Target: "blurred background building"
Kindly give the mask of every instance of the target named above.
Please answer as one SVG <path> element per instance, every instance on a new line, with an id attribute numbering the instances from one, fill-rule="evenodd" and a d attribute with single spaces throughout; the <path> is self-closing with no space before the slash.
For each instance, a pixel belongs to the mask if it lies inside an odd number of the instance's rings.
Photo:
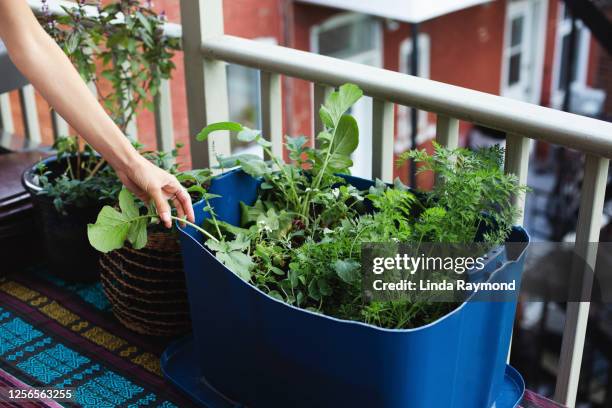
<path id="1" fill-rule="evenodd" d="M 428 78 L 438 81 L 522 100 L 527 102 L 602 118 L 612 117 L 612 99 L 605 96 L 612 92 L 612 60 L 605 47 L 612 48 L 612 38 L 597 38 L 582 19 L 577 19 L 575 34 L 572 38 L 572 16 L 567 5 L 561 0 L 453 0 L 437 1 L 434 7 L 429 2 L 388 0 L 375 3 L 340 0 L 236 0 L 225 2 L 225 33 L 322 54 Z M 253 69 L 227 65 L 231 118 L 257 127 L 259 120 L 258 72 Z M 309 84 L 286 78 L 283 89 L 286 112 L 285 133 L 311 135 L 313 126 L 311 112 L 312 90 Z M 178 53 L 172 86 L 175 139 L 188 144 L 186 106 L 181 53 Z M 412 147 L 412 124 L 409 108 L 397 108 L 395 151 L 400 152 Z M 359 118 L 363 151 L 369 149 L 371 100 L 365 99 L 351 112 Z M 416 141 L 419 146 L 434 137 L 433 116 L 418 111 Z M 138 118 L 139 140 L 154 143 L 153 118 L 151 114 L 144 113 Z M 180 22 L 180 8 L 178 2 L 170 0 L 153 1 L 154 9 L 165 12 L 170 22 Z M 461 129 L 462 143 L 468 145 L 473 133 L 477 143 L 484 143 L 482 132 L 473 132 L 470 125 L 463 123 Z M 612 1 L 600 0 L 596 6 L 591 1 L 575 2 L 592 4 L 603 15 L 612 15 Z M 52 133 L 48 116 L 42 108 L 43 140 L 52 141 Z M 357 172 L 367 174 L 369 169 L 364 159 Z M 398 177 L 407 178 L 407 169 L 398 169 Z M 18 101 L 15 94 L 14 115 L 19 115 Z M 572 94 L 566 107 L 566 93 L 569 86 Z M 418 55 L 413 59 L 413 49 L 416 42 Z"/>

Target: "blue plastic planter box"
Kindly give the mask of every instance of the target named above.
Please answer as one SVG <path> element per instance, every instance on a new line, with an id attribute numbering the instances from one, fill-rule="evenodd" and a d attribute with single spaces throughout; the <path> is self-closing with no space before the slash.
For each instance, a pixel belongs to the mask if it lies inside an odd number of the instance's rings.
<path id="1" fill-rule="evenodd" d="M 345 321 L 299 309 L 272 298 L 242 280 L 223 265 L 202 244 L 202 236 L 192 228 L 182 229 L 181 242 L 194 331 L 192 344 L 183 342 L 171 347 L 162 360 L 163 369 L 170 379 L 201 402 L 213 407 L 239 406 L 232 400 L 253 408 L 290 407 L 356 407 L 467 408 L 514 407 L 522 395 L 522 379 L 506 362 L 515 312 L 516 302 L 467 302 L 446 316 L 424 327 L 405 330 L 384 329 L 357 322 Z M 211 202 L 220 219 L 239 225 L 239 202 L 252 203 L 256 199 L 258 182 L 241 171 L 233 171 L 215 179 L 209 191 L 223 196 Z M 488 279 L 497 281 L 520 280 L 525 252 L 515 262 L 506 262 L 504 250 L 497 250 L 493 255 L 495 262 L 488 262 L 494 269 Z M 515 228 L 509 240 L 526 243 L 530 239 L 524 230 Z M 361 189 L 367 188 L 371 181 L 349 177 L 348 181 Z M 207 216 L 200 202 L 195 209 L 198 224 Z M 191 385 L 184 383 L 194 376 L 204 379 Z M 206 387 L 205 393 L 189 388 Z M 211 390 L 219 394 L 213 399 Z"/>

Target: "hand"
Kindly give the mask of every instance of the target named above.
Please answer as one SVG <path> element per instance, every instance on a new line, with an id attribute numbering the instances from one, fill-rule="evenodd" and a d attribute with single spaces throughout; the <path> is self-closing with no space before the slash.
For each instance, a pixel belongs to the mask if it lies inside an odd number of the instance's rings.
<path id="1" fill-rule="evenodd" d="M 129 166 L 125 169 L 116 169 L 118 176 L 124 185 L 134 194 L 146 203 L 153 201 L 160 219 L 167 228 L 171 228 L 172 224 L 171 217 L 171 211 L 168 201 L 171 200 L 176 208 L 178 217 L 182 218 L 186 216 L 188 221 L 195 222 L 193 209 L 190 196 L 174 176 L 158 167 L 153 164 L 141 156 L 137 156 Z"/>

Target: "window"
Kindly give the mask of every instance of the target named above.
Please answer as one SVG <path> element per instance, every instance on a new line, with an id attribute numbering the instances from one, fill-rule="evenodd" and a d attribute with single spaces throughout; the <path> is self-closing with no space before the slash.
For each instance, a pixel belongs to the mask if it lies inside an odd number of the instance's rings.
<path id="1" fill-rule="evenodd" d="M 511 37 L 509 53 L 509 64 L 507 82 L 509 86 L 519 82 L 521 74 L 521 58 L 523 50 L 522 44 L 523 40 L 524 20 L 524 16 L 518 16 L 511 21 Z"/>
<path id="2" fill-rule="evenodd" d="M 238 122 L 253 129 L 261 129 L 260 88 L 260 71 L 256 69 L 232 64 L 227 64 L 227 79 L 229 110 L 229 117 L 231 121 Z M 231 143 L 232 153 L 248 153 L 257 154 L 263 156 L 263 152 L 260 146 L 253 143 L 246 143 L 238 141 L 232 138 Z M 262 38 L 257 41 L 276 43 L 276 40 L 272 38 Z"/>
<path id="3" fill-rule="evenodd" d="M 411 135 L 412 129 L 410 108 L 406 106 L 400 105 L 397 111 L 397 130 L 395 152 L 402 152 L 411 148 Z M 419 34 L 418 46 L 419 48 L 419 77 L 430 78 L 430 37 L 426 34 Z M 433 137 L 435 133 L 434 127 L 429 125 L 428 118 L 428 112 L 419 110 L 417 114 L 418 122 L 417 143 L 420 144 Z M 401 42 L 400 49 L 400 61 L 399 65 L 401 73 L 412 74 L 410 63 L 413 44 L 411 37 Z"/>
<path id="4" fill-rule="evenodd" d="M 332 18 L 320 25 L 313 28 L 312 41 L 313 51 L 323 55 L 332 56 L 337 58 L 354 60 L 357 55 L 368 54 L 373 51 L 380 52 L 379 45 L 379 36 L 380 30 L 378 20 L 370 16 L 358 14 L 346 13 Z"/>
<path id="5" fill-rule="evenodd" d="M 229 115 L 231 121 L 235 121 L 254 129 L 259 128 L 260 97 L 259 96 L 260 91 L 259 70 L 238 65 L 228 64 L 227 69 L 228 92 L 229 104 Z"/>
<path id="6" fill-rule="evenodd" d="M 559 108 L 563 105 L 569 72 L 568 71 L 568 61 L 570 50 L 570 41 L 572 26 L 571 16 L 564 4 L 560 3 L 560 7 L 557 28 L 557 33 L 554 64 L 553 68 L 552 97 L 551 103 L 553 107 Z M 572 75 L 575 83 L 586 84 L 586 76 L 588 64 L 590 33 L 580 20 L 576 20 L 577 32 L 576 41 L 575 58 Z"/>
<path id="7" fill-rule="evenodd" d="M 547 14 L 548 0 L 508 0 L 506 4 L 506 11 L 504 21 L 504 27 L 500 82 L 500 94 L 505 97 L 533 103 L 540 103 L 544 59 L 544 53 L 540 51 L 545 47 L 547 24 Z"/>

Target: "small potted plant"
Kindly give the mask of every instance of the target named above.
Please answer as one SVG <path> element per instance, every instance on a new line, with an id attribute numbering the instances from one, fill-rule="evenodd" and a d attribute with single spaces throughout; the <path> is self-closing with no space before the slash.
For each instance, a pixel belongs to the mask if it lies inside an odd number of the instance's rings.
<path id="1" fill-rule="evenodd" d="M 22 182 L 32 198 L 43 237 L 45 252 L 45 259 L 52 272 L 65 279 L 73 281 L 92 281 L 97 279 L 99 275 L 98 261 L 99 255 L 88 243 L 86 237 L 87 224 L 93 222 L 103 206 L 114 204 L 122 185 L 114 170 L 88 145 L 79 146 L 79 139 L 75 137 L 61 137 L 53 144 L 56 154 L 39 162 L 24 172 Z M 143 150 L 143 145 L 134 142 L 134 146 L 147 159 L 166 169 L 176 169 L 175 161 L 180 145 L 170 153 Z"/>
<path id="2" fill-rule="evenodd" d="M 32 198 L 39 222 L 45 249 L 45 258 L 51 270 L 57 275 L 69 280 L 86 281 L 94 280 L 98 277 L 97 254 L 87 244 L 85 237 L 85 226 L 92 221 L 103 205 L 112 203 L 121 188 L 121 184 L 113 169 L 109 166 L 87 145 L 80 149 L 77 137 L 61 137 L 54 143 L 56 155 L 43 160 L 24 172 L 22 182 Z"/>
<path id="3" fill-rule="evenodd" d="M 528 243 L 528 236 L 521 227 L 511 227 L 517 214 L 509 198 L 526 190 L 513 175 L 505 175 L 500 168 L 503 152 L 496 148 L 475 153 L 464 149 L 449 150 L 438 146 L 433 156 L 418 150 L 404 156 L 425 164 L 423 168 L 437 172 L 441 180 L 431 192 L 414 192 L 398 184 L 391 186 L 350 176 L 351 156 L 358 144 L 357 121 L 345 112 L 362 96 L 357 86 L 345 85 L 329 96 L 319 113 L 326 129 L 318 135 L 318 148 L 308 148 L 305 137 L 287 138 L 285 146 L 293 163 L 274 157 L 260 133 L 235 123 L 212 124 L 199 135 L 203 141 L 213 130 L 234 130 L 240 140 L 258 142 L 271 158 L 270 162 L 248 155 L 218 159 L 223 168 L 241 167 L 213 178 L 209 192 L 219 196 L 195 205 L 197 225 L 181 228 L 181 243 L 193 322 L 194 335 L 169 347 L 161 361 L 166 377 L 204 404 L 203 395 L 222 394 L 225 400 L 256 407 L 486 407 L 512 407 L 520 400 L 522 379 L 506 362 L 517 299 L 495 302 L 467 300 L 455 303 L 402 300 L 380 301 L 369 299 L 362 290 L 361 243 L 380 242 L 392 246 L 399 242 L 471 243 L 479 239 L 486 246 L 486 273 L 473 275 L 487 283 L 520 282 L 525 245 L 514 258 L 503 248 L 506 242 Z M 185 372 L 199 373 L 195 382 L 184 376 Z"/>
<path id="4" fill-rule="evenodd" d="M 168 230 L 160 224 L 153 208 L 134 198 L 132 194 L 125 189 L 120 192 L 118 202 L 114 207 L 109 206 L 102 209 L 96 224 L 90 224 L 88 228 L 89 241 L 102 253 L 100 260 L 102 287 L 113 308 L 113 313 L 123 325 L 141 334 L 160 336 L 175 336 L 189 331 L 191 327 L 184 273 L 177 229 Z M 193 202 L 202 200 L 211 178 L 210 170 L 198 170 L 178 172 L 176 166 L 172 166 L 169 171 L 173 173 L 190 194 Z M 123 230 L 117 233 L 103 226 L 110 218 L 116 227 L 121 222 L 125 222 Z M 132 217 L 139 220 L 128 222 Z M 162 165 L 163 159 L 157 164 Z"/>

